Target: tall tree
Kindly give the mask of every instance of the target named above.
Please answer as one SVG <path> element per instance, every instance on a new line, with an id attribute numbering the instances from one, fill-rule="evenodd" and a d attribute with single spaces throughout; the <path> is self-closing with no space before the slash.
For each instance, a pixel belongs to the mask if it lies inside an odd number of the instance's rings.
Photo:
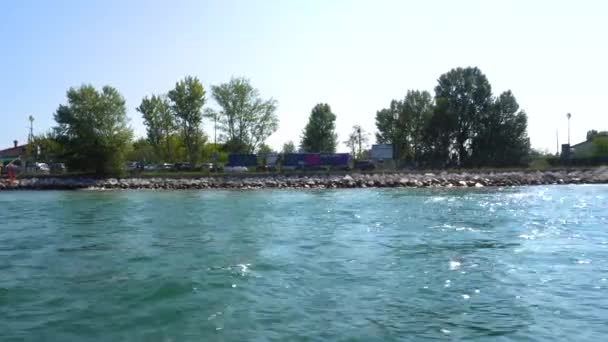
<path id="1" fill-rule="evenodd" d="M 412 160 L 419 160 L 423 150 L 423 136 L 428 122 L 433 113 L 434 109 L 433 99 L 430 93 L 426 91 L 409 90 L 404 99 L 401 108 L 402 122 L 405 129 L 405 136 L 407 147 L 407 152 Z"/>
<path id="2" fill-rule="evenodd" d="M 523 111 L 519 110 L 519 105 L 510 90 L 503 93 L 495 99 L 488 111 L 482 114 L 478 125 L 478 129 L 472 143 L 472 148 L 471 163 L 476 166 L 514 166 L 523 165 L 527 156 L 530 152 L 530 144 L 527 132 L 527 114 Z"/>
<path id="3" fill-rule="evenodd" d="M 192 164 L 196 164 L 201 154 L 201 146 L 204 138 L 201 130 L 202 116 L 202 108 L 205 103 L 205 91 L 203 86 L 199 80 L 195 77 L 188 76 L 184 79 L 176 83 L 175 88 L 168 93 L 168 97 L 172 101 L 171 106 L 176 119 L 181 129 L 184 144 L 186 148 L 189 160 Z"/>
<path id="4" fill-rule="evenodd" d="M 337 135 L 335 132 L 335 124 L 336 116 L 331 110 L 330 106 L 327 104 L 320 103 L 313 108 L 307 124 L 304 129 L 301 141 L 301 148 L 306 152 L 325 152 L 332 153 L 336 151 L 337 141 Z"/>
<path id="5" fill-rule="evenodd" d="M 142 114 L 147 131 L 147 139 L 155 152 L 157 161 L 165 160 L 169 160 L 171 151 L 170 141 L 169 137 L 175 131 L 175 118 L 171 110 L 170 104 L 167 98 L 160 96 L 152 95 L 151 98 L 144 97 L 139 107 L 136 110 Z M 164 153 L 160 152 L 164 150 Z"/>
<path id="6" fill-rule="evenodd" d="M 608 157 L 608 135 L 605 135 L 599 134 L 593 138 L 593 156 L 598 157 Z"/>
<path id="7" fill-rule="evenodd" d="M 423 149 L 423 137 L 426 125 L 432 115 L 434 107 L 433 100 L 430 94 L 426 91 L 410 90 L 402 101 L 393 100 L 388 108 L 378 111 L 376 115 L 376 124 L 378 131 L 376 135 L 378 143 L 392 144 L 394 148 L 395 158 L 399 159 L 403 158 L 413 160 L 419 159 Z"/>
<path id="8" fill-rule="evenodd" d="M 283 145 L 282 152 L 283 154 L 294 153 L 296 152 L 296 148 L 294 142 L 292 141 L 288 141 Z"/>
<path id="9" fill-rule="evenodd" d="M 246 78 L 232 78 L 229 82 L 212 87 L 213 97 L 222 110 L 216 112 L 209 111 L 207 115 L 218 118 L 219 128 L 226 136 L 226 148 L 231 152 L 238 152 L 253 153 L 272 134 L 278 129 L 278 118 L 275 113 L 277 108 L 277 101 L 271 98 L 266 100 L 262 99 L 258 90 L 254 88 Z"/>
<path id="10" fill-rule="evenodd" d="M 368 149 L 369 144 L 369 140 L 368 133 L 359 125 L 354 125 L 348 139 L 344 142 L 351 151 L 352 156 L 356 159 L 363 159 L 364 151 Z"/>
<path id="11" fill-rule="evenodd" d="M 438 83 L 435 89 L 435 96 L 437 102 L 441 101 L 443 105 L 439 108 L 444 111 L 443 115 L 452 116 L 454 125 L 453 129 L 454 135 L 454 146 L 458 160 L 461 165 L 465 165 L 469 162 L 472 141 L 475 136 L 478 129 L 478 125 L 484 114 L 489 111 L 493 101 L 491 87 L 485 75 L 477 68 L 468 67 L 453 69 L 447 73 L 440 76 Z"/>
<path id="12" fill-rule="evenodd" d="M 396 100 L 392 100 L 389 107 L 376 112 L 376 128 L 377 126 L 376 139 L 377 143 L 382 144 L 393 144 L 394 158 L 396 159 L 400 159 L 400 151 L 403 144 L 404 146 L 404 132 L 401 121 L 402 103 Z"/>
<path id="13" fill-rule="evenodd" d="M 124 98 L 116 89 L 105 85 L 100 92 L 91 85 L 84 85 L 78 88 L 70 88 L 67 92 L 67 104 L 59 106 L 54 116 L 58 125 L 55 129 L 58 140 L 65 146 L 67 161 L 72 169 L 84 171 L 94 171 L 99 174 L 120 172 L 124 166 L 125 155 L 128 150 L 132 132 L 128 125 Z"/>
<path id="14" fill-rule="evenodd" d="M 594 130 L 591 130 L 587 131 L 586 137 L 586 141 L 593 141 L 594 137 L 598 135 L 598 131 L 593 129 Z"/>

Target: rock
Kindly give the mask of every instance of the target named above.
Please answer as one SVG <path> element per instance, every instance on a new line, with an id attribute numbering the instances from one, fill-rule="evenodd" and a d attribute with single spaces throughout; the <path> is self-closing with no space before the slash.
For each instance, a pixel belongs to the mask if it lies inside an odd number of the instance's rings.
<path id="1" fill-rule="evenodd" d="M 485 186 L 484 185 L 480 183 L 475 183 L 475 185 L 473 185 L 477 188 L 481 188 Z"/>
<path id="2" fill-rule="evenodd" d="M 458 185 L 463 187 L 467 187 L 467 182 L 465 181 L 458 181 Z"/>

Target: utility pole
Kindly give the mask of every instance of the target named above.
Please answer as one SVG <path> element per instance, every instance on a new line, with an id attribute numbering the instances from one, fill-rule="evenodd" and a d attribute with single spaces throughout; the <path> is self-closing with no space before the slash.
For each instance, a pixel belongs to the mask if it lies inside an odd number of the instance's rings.
<path id="1" fill-rule="evenodd" d="M 30 130 L 28 138 L 28 143 L 32 143 L 33 141 L 34 136 L 33 135 L 33 126 L 34 118 L 31 114 L 28 119 L 29 119 L 30 125 Z"/>
<path id="2" fill-rule="evenodd" d="M 571 113 L 567 113 L 568 125 L 568 145 L 570 148 L 570 125 Z"/>
<path id="3" fill-rule="evenodd" d="M 217 128 L 217 113 L 215 113 L 214 116 L 214 144 L 216 150 L 217 148 L 217 132 L 216 134 Z"/>
<path id="4" fill-rule="evenodd" d="M 556 130 L 556 155 L 559 156 L 559 139 L 558 130 Z"/>
<path id="5" fill-rule="evenodd" d="M 358 138 L 358 142 L 359 152 L 357 158 L 358 159 L 360 159 L 362 154 L 362 149 L 361 132 L 361 126 L 357 127 Z"/>

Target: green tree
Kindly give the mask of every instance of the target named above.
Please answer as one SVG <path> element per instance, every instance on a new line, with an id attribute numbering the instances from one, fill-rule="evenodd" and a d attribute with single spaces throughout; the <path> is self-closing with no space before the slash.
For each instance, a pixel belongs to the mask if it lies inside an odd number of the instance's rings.
<path id="1" fill-rule="evenodd" d="M 271 98 L 266 100 L 262 99 L 258 90 L 253 87 L 247 78 L 232 78 L 229 82 L 212 87 L 213 98 L 222 109 L 216 112 L 210 111 L 206 114 L 210 117 L 216 117 L 219 124 L 219 128 L 224 134 L 226 138 L 226 147 L 229 152 L 236 152 L 253 153 L 272 134 L 278 129 L 278 118 L 275 113 L 277 108 L 277 101 Z"/>
<path id="2" fill-rule="evenodd" d="M 402 110 L 402 103 L 396 100 L 392 100 L 389 107 L 376 112 L 376 128 L 377 126 L 376 139 L 377 143 L 382 144 L 393 144 L 393 156 L 396 160 L 401 158 L 401 151 L 404 144 L 404 137 L 405 132 L 403 129 L 403 125 L 401 121 L 403 119 L 401 114 Z"/>
<path id="3" fill-rule="evenodd" d="M 349 137 L 344 143 L 351 151 L 352 156 L 356 159 L 363 159 L 364 151 L 368 149 L 369 143 L 369 139 L 368 134 L 362 127 L 358 125 L 354 125 L 352 131 L 349 135 Z"/>
<path id="4" fill-rule="evenodd" d="M 384 144 L 392 144 L 394 148 L 395 159 L 404 159 L 416 160 L 420 159 L 424 149 L 424 135 L 426 126 L 432 115 L 434 108 L 433 98 L 427 91 L 409 90 L 402 101 L 393 100 L 388 108 L 378 111 L 376 115 L 376 124 L 378 131 L 376 135 L 377 141 Z"/>
<path id="5" fill-rule="evenodd" d="M 301 141 L 301 148 L 306 152 L 323 152 L 332 153 L 336 151 L 337 141 L 337 135 L 335 132 L 335 124 L 336 116 L 331 110 L 330 105 L 320 103 L 313 108 L 307 124 L 304 129 Z"/>
<path id="6" fill-rule="evenodd" d="M 155 161 L 167 160 L 171 159 L 170 135 L 174 132 L 176 126 L 175 119 L 171 110 L 170 104 L 167 98 L 160 96 L 152 95 L 150 98 L 144 97 L 139 107 L 136 110 L 142 114 L 147 131 L 147 140 L 155 151 Z"/>
<path id="7" fill-rule="evenodd" d="M 59 142 L 55 133 L 52 131 L 45 134 L 34 136 L 27 146 L 26 154 L 26 159 L 31 160 L 48 163 L 64 162 L 64 156 L 66 152 L 63 145 Z"/>
<path id="8" fill-rule="evenodd" d="M 426 126 L 423 135 L 422 154 L 420 160 L 428 167 L 445 167 L 451 164 L 453 160 L 452 145 L 453 138 L 454 116 L 448 114 L 445 108 L 447 100 L 442 99 L 438 99 L 435 105 L 435 109 Z"/>
<path id="9" fill-rule="evenodd" d="M 296 152 L 296 148 L 294 142 L 292 141 L 288 141 L 283 145 L 282 152 L 283 154 L 294 153 Z"/>
<path id="10" fill-rule="evenodd" d="M 471 162 L 477 166 L 513 166 L 524 165 L 530 152 L 530 144 L 527 132 L 527 116 L 525 112 L 519 110 L 519 105 L 510 90 L 501 94 L 494 102 L 487 112 L 482 113 L 472 145 L 472 151 Z"/>
<path id="11" fill-rule="evenodd" d="M 121 172 L 124 167 L 125 155 L 128 150 L 132 132 L 128 125 L 128 120 L 126 115 L 125 100 L 117 90 L 109 86 L 104 86 L 100 92 L 91 85 L 84 85 L 78 88 L 70 88 L 67 92 L 67 104 L 59 106 L 54 116 L 58 125 L 55 129 L 58 141 L 64 145 L 68 165 L 73 169 L 84 171 L 94 171 L 99 174 L 115 173 Z"/>
<path id="12" fill-rule="evenodd" d="M 600 135 L 598 134 L 593 140 L 593 152 L 595 157 L 608 157 L 608 135 Z"/>
<path id="13" fill-rule="evenodd" d="M 142 162 L 146 162 L 155 161 L 157 158 L 157 154 L 156 147 L 151 144 L 149 140 L 145 138 L 141 138 L 134 141 L 130 150 L 127 155 L 128 160 Z"/>
<path id="14" fill-rule="evenodd" d="M 439 108 L 443 111 L 443 115 L 453 117 L 449 122 L 454 126 L 449 128 L 453 131 L 454 145 L 454 149 L 460 165 L 467 165 L 469 161 L 472 151 L 472 141 L 479 129 L 478 125 L 485 114 L 488 113 L 493 102 L 491 86 L 485 75 L 477 68 L 468 67 L 453 69 L 447 73 L 440 76 L 435 91 L 436 102 L 441 102 L 442 104 Z"/>
<path id="15" fill-rule="evenodd" d="M 201 154 L 201 147 L 204 142 L 204 137 L 201 130 L 202 116 L 202 108 L 205 103 L 205 91 L 203 86 L 199 80 L 195 77 L 189 76 L 178 82 L 173 90 L 169 91 L 168 96 L 171 101 L 171 107 L 181 131 L 188 158 L 192 164 L 196 164 Z"/>
<path id="16" fill-rule="evenodd" d="M 596 130 L 589 130 L 586 135 L 586 141 L 593 141 L 594 137 L 598 135 L 598 131 Z"/>

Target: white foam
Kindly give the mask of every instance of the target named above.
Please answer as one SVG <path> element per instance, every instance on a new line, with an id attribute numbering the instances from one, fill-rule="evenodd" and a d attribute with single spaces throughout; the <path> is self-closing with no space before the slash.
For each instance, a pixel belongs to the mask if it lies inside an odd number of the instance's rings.
<path id="1" fill-rule="evenodd" d="M 460 268 L 461 267 L 461 263 L 460 262 L 451 260 L 449 263 L 449 269 L 452 270 L 456 270 Z"/>

